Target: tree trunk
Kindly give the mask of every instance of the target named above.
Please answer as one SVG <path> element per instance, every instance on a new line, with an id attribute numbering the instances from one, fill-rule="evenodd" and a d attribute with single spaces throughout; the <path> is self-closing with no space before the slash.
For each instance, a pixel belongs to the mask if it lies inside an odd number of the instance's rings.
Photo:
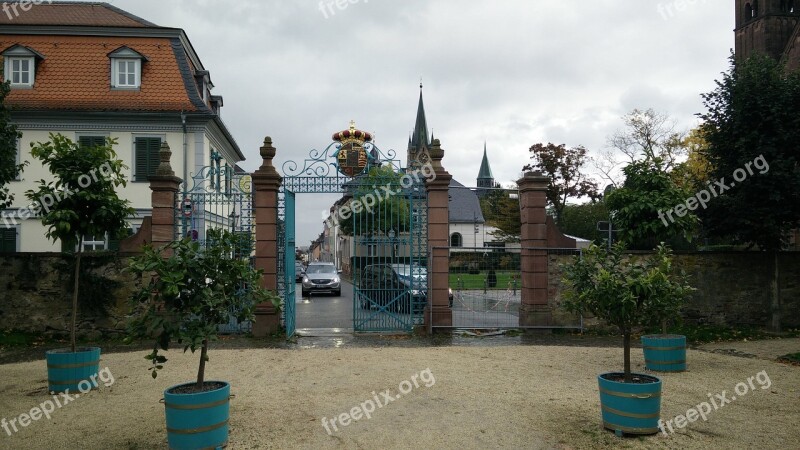
<path id="1" fill-rule="evenodd" d="M 624 343 L 623 341 L 624 353 L 624 382 L 628 383 L 632 382 L 631 369 L 630 351 L 631 347 L 631 333 L 626 331 L 623 335 Z"/>
<path id="2" fill-rule="evenodd" d="M 779 263 L 779 252 L 774 250 L 773 278 L 771 282 L 771 309 L 772 313 L 771 320 L 771 329 L 777 332 L 781 331 L 781 311 L 782 309 L 780 292 Z"/>
<path id="3" fill-rule="evenodd" d="M 208 340 L 204 340 L 202 345 L 199 368 L 197 378 L 197 388 L 201 389 L 204 383 L 204 373 L 208 350 Z"/>
<path id="4" fill-rule="evenodd" d="M 663 335 L 667 335 L 668 334 L 668 330 L 667 321 L 665 318 L 662 322 L 662 333 Z"/>
<path id="5" fill-rule="evenodd" d="M 74 354 L 77 350 L 76 341 L 77 316 L 79 287 L 79 283 L 83 241 L 82 236 L 79 240 L 79 245 L 76 256 L 74 279 L 74 283 L 72 303 L 71 332 L 71 350 Z"/>

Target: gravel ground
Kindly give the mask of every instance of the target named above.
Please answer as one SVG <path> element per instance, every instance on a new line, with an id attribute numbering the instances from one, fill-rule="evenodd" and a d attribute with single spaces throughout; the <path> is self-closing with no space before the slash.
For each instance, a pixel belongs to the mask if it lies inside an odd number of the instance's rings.
<path id="1" fill-rule="evenodd" d="M 529 346 L 477 346 L 278 349 L 212 349 L 206 378 L 228 380 L 232 385 L 230 449 L 295 448 L 323 449 L 328 448 L 554 448 L 561 449 L 630 448 L 800 448 L 800 368 L 765 360 L 689 350 L 689 372 L 660 375 L 664 383 L 662 418 L 669 419 L 725 390 L 730 400 L 736 385 L 765 370 L 772 385 L 766 390 L 755 380 L 755 388 L 707 417 L 671 434 L 619 439 L 601 428 L 596 375 L 621 367 L 621 350 L 617 348 L 533 345 Z M 0 428 L 0 449 L 166 449 L 165 413 L 159 401 L 165 388 L 191 380 L 196 371 L 196 356 L 173 351 L 165 369 L 153 381 L 142 351 L 104 354 L 101 367 L 107 367 L 115 379 L 112 385 L 81 397 L 10 436 Z M 0 365 L 0 419 L 16 417 L 48 399 L 44 360 Z M 416 375 L 419 387 L 354 423 L 327 434 L 321 419 L 338 416 L 387 389 L 396 396 L 401 384 Z M 642 350 L 632 350 L 634 368 L 643 372 Z"/>

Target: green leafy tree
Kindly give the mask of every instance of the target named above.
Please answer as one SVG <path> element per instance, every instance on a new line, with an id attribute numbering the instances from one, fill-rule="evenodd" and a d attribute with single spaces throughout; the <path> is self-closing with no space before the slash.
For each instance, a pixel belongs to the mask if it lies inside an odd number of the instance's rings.
<path id="1" fill-rule="evenodd" d="M 397 233 L 408 232 L 410 223 L 410 203 L 401 185 L 402 175 L 394 171 L 391 165 L 372 167 L 366 175 L 353 180 L 352 200 L 337 211 L 337 216 L 342 233 L 350 236 L 374 233 L 388 234 L 392 229 Z"/>
<path id="2" fill-rule="evenodd" d="M 598 222 L 604 221 L 608 221 L 609 215 L 607 207 L 604 200 L 576 205 L 567 205 L 563 211 L 561 220 L 558 224 L 560 231 L 568 235 L 574 236 L 590 240 L 599 245 L 604 241 L 608 239 L 608 233 L 597 231 Z"/>
<path id="3" fill-rule="evenodd" d="M 709 206 L 702 216 L 706 230 L 710 235 L 728 237 L 735 242 L 754 246 L 774 254 L 774 276 L 772 282 L 772 329 L 780 329 L 781 300 L 778 281 L 779 277 L 778 253 L 787 242 L 788 232 L 800 226 L 800 115 L 797 110 L 800 103 L 800 72 L 787 72 L 784 65 L 766 56 L 757 55 L 737 64 L 731 55 L 730 69 L 717 84 L 717 89 L 702 96 L 707 110 L 701 117 L 704 121 L 703 134 L 708 142 L 708 158 L 713 168 L 713 176 L 728 187 Z M 733 180 L 737 173 L 741 179 Z"/>
<path id="4" fill-rule="evenodd" d="M 488 192 L 484 197 L 480 199 L 481 208 L 487 225 L 497 229 L 489 234 L 499 241 L 512 243 L 520 241 L 521 227 L 521 216 L 518 191 L 509 189 L 507 190 L 501 189 L 501 185 L 497 184 L 495 189 Z"/>
<path id="5" fill-rule="evenodd" d="M 708 183 L 712 181 L 712 167 L 707 155 L 708 153 L 708 142 L 704 136 L 702 127 L 698 127 L 690 131 L 689 135 L 684 139 L 683 143 L 687 153 L 687 159 L 680 163 L 679 162 L 670 173 L 672 180 L 680 187 L 685 188 L 696 192 L 707 188 Z"/>
<path id="6" fill-rule="evenodd" d="M 0 209 L 5 209 L 12 205 L 15 197 L 10 192 L 8 188 L 8 183 L 18 178 L 23 169 L 24 164 L 18 164 L 17 160 L 18 144 L 21 134 L 15 125 L 10 122 L 10 114 L 5 104 L 6 98 L 10 92 L 10 82 L 6 81 L 0 85 Z"/>
<path id="7" fill-rule="evenodd" d="M 46 236 L 54 242 L 60 241 L 68 248 L 77 248 L 75 263 L 71 327 L 71 349 L 76 352 L 76 326 L 78 303 L 81 259 L 83 252 L 83 239 L 87 236 L 99 236 L 120 237 L 128 230 L 127 219 L 135 213 L 128 201 L 120 198 L 117 192 L 118 188 L 126 186 L 127 182 L 123 170 L 127 168 L 116 156 L 113 146 L 116 142 L 109 139 L 104 146 L 83 147 L 59 134 L 50 134 L 50 142 L 33 144 L 31 152 L 32 157 L 42 162 L 48 169 L 55 181 L 40 180 L 38 189 L 26 191 L 27 198 L 38 205 L 42 223 L 47 228 Z"/>
<path id="8" fill-rule="evenodd" d="M 671 250 L 662 244 L 658 247 L 655 253 L 639 259 L 625 256 L 623 244 L 617 243 L 609 251 L 606 247 L 593 245 L 565 268 L 564 277 L 565 288 L 563 306 L 567 311 L 579 314 L 589 313 L 617 328 L 623 336 L 625 382 L 632 382 L 630 354 L 631 336 L 637 328 L 658 325 L 668 320 L 678 318 L 684 301 L 692 290 L 685 278 L 673 268 Z"/>
<path id="9" fill-rule="evenodd" d="M 623 118 L 626 128 L 615 133 L 609 139 L 609 145 L 626 155 L 630 162 L 642 160 L 651 162 L 660 171 L 666 173 L 671 171 L 678 163 L 682 156 L 686 153 L 684 143 L 684 133 L 677 131 L 675 122 L 667 115 L 651 109 L 643 110 L 635 109 Z"/>
<path id="10" fill-rule="evenodd" d="M 160 249 L 146 246 L 143 254 L 132 261 L 128 270 L 135 275 L 140 287 L 131 297 L 132 319 L 129 325 L 129 340 L 156 337 L 153 351 L 145 357 L 151 362 L 153 379 L 168 359 L 158 352 L 168 350 L 173 340 L 194 354 L 199 348 L 200 356 L 196 386 L 200 390 L 204 383 L 205 364 L 208 360 L 209 343 L 218 339 L 219 326 L 228 323 L 233 311 L 239 321 L 253 320 L 256 304 L 270 302 L 279 310 L 282 302 L 279 297 L 261 286 L 262 273 L 252 268 L 248 257 L 238 257 L 238 237 L 229 231 L 212 229 L 208 231 L 206 246 L 188 239 L 174 242 Z"/>
<path id="11" fill-rule="evenodd" d="M 547 198 L 550 204 L 554 209 L 557 222 L 560 217 L 569 199 L 578 199 L 584 197 L 588 197 L 594 200 L 600 197 L 597 184 L 588 177 L 582 170 L 588 161 L 587 150 L 582 146 L 567 148 L 565 144 L 557 145 L 550 143 L 546 145 L 539 143 L 530 148 L 532 164 L 526 165 L 522 170 L 527 171 L 537 170 L 550 179 L 547 192 Z"/>
<path id="12" fill-rule="evenodd" d="M 678 237 L 691 241 L 698 217 L 688 210 L 683 216 L 671 211 L 677 206 L 684 204 L 687 198 L 694 194 L 675 185 L 670 176 L 662 170 L 663 164 L 646 160 L 630 163 L 623 171 L 626 177 L 623 185 L 609 194 L 606 199 L 606 205 L 611 212 L 614 228 L 618 230 L 618 237 L 632 248 L 639 249 L 653 249 L 658 243 Z"/>

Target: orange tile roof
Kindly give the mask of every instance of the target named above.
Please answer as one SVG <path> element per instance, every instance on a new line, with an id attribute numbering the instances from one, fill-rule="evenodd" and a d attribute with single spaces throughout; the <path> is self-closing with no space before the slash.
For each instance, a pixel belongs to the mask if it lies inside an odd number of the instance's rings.
<path id="1" fill-rule="evenodd" d="M 84 26 L 125 27 L 155 27 L 157 26 L 140 18 L 119 9 L 107 3 L 97 2 L 55 2 L 29 5 L 29 9 L 25 12 L 18 3 L 14 9 L 14 2 L 4 2 L 0 12 L 0 25 L 51 25 Z"/>
<path id="2" fill-rule="evenodd" d="M 0 52 L 16 44 L 33 49 L 46 58 L 38 64 L 33 89 L 13 89 L 6 102 L 14 109 L 35 110 L 128 111 L 185 111 L 190 112 L 207 111 L 207 107 L 201 101 L 192 76 L 191 66 L 178 39 L 139 37 L 120 37 L 0 35 Z M 141 89 L 137 91 L 115 90 L 111 88 L 111 68 L 110 59 L 107 55 L 124 45 L 144 55 L 148 61 L 143 63 Z M 177 58 L 173 46 L 179 49 Z"/>

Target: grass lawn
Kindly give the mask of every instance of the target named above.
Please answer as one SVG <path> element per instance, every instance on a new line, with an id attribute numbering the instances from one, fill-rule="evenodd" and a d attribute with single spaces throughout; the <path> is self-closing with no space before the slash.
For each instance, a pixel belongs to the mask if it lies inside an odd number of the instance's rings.
<path id="1" fill-rule="evenodd" d="M 483 289 L 485 281 L 488 275 L 488 271 L 484 271 L 476 275 L 465 273 L 451 273 L 449 277 L 449 284 L 452 289 L 458 289 L 461 285 L 465 289 Z M 512 277 L 518 277 L 520 272 L 512 271 L 496 271 L 497 281 L 496 289 L 507 289 L 512 280 Z M 517 289 L 520 289 L 520 281 L 517 279 Z M 460 278 L 463 284 L 459 284 L 459 278 Z"/>

